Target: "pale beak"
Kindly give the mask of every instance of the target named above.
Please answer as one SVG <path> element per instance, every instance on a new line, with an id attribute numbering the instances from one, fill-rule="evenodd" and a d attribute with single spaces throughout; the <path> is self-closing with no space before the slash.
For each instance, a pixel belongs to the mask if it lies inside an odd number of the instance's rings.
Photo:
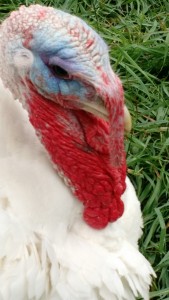
<path id="1" fill-rule="evenodd" d="M 124 105 L 124 128 L 126 133 L 129 133 L 131 131 L 132 127 L 132 119 L 129 111 L 126 105 Z"/>
<path id="2" fill-rule="evenodd" d="M 92 102 L 86 101 L 83 106 L 83 110 L 84 110 L 93 114 L 107 121 L 109 121 L 109 114 L 105 106 L 101 103 Z M 127 107 L 124 104 L 124 128 L 126 133 L 129 133 L 131 131 L 132 127 L 132 121 L 131 116 Z"/>

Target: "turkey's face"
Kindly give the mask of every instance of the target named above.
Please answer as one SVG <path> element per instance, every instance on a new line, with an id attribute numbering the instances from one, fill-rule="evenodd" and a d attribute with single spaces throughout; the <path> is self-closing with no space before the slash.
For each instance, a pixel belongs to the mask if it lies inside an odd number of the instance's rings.
<path id="1" fill-rule="evenodd" d="M 30 92 L 30 84 L 38 94 L 68 109 L 74 110 L 81 109 L 90 112 L 107 120 L 109 119 L 112 133 L 112 138 L 113 163 L 118 165 L 122 162 L 124 122 L 123 111 L 123 90 L 119 80 L 112 70 L 110 66 L 107 47 L 103 41 L 88 25 L 78 18 L 52 8 L 43 7 L 38 5 L 33 5 L 28 8 L 22 6 L 19 11 L 13 12 L 9 18 L 2 24 L 2 37 L 3 43 L 1 43 L 2 61 L 1 65 L 5 62 L 6 68 L 1 71 L 2 77 L 4 81 L 16 97 L 23 98 L 23 94 L 26 99 Z"/>
<path id="2" fill-rule="evenodd" d="M 6 86 L 11 90 L 15 97 L 19 98 L 28 112 L 30 121 L 48 152 L 54 164 L 69 180 L 71 186 L 78 199 L 83 202 L 85 221 L 94 228 L 104 228 L 108 223 L 116 220 L 123 214 L 124 206 L 121 197 L 125 189 L 126 166 L 123 140 L 124 134 L 124 114 L 123 91 L 121 83 L 110 67 L 107 47 L 101 38 L 86 24 L 78 18 L 52 8 L 32 5 L 27 8 L 23 6 L 9 17 L 1 26 L 0 53 L 0 74 Z M 109 122 L 102 121 L 98 116 L 108 120 Z"/>

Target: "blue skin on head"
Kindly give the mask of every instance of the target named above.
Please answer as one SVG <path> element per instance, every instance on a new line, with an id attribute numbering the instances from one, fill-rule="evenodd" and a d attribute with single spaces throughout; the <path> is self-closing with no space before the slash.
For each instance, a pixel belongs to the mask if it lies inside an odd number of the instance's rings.
<path id="1" fill-rule="evenodd" d="M 55 36 L 50 37 L 46 35 L 44 30 L 35 33 L 33 40 L 31 43 L 31 49 L 34 56 L 34 60 L 30 72 L 30 78 L 33 84 L 37 86 L 40 93 L 44 95 L 56 94 L 68 95 L 72 95 L 79 98 L 79 100 L 83 100 L 87 97 L 88 91 L 86 87 L 83 83 L 78 80 L 71 78 L 62 78 L 56 74 L 52 70 L 53 66 L 58 66 L 63 69 L 69 74 L 78 74 L 83 71 L 82 66 L 78 60 L 77 49 L 70 40 L 70 36 L 63 36 L 59 30 L 59 36 L 56 31 Z"/>

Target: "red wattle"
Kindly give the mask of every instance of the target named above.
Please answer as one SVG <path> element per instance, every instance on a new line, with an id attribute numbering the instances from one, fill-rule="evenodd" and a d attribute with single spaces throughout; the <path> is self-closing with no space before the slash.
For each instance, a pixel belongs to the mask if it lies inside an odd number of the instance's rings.
<path id="1" fill-rule="evenodd" d="M 69 180 L 74 189 L 74 195 L 84 204 L 84 212 L 83 216 L 86 223 L 94 228 L 99 229 L 106 227 L 109 222 L 115 221 L 123 214 L 124 206 L 121 197 L 125 189 L 126 166 L 125 164 L 114 169 L 111 165 L 109 151 L 109 127 L 107 123 L 92 116 L 92 115 L 80 110 L 75 111 L 66 109 L 36 93 L 32 91 L 32 98 L 28 100 L 30 121 L 34 127 L 42 143 L 49 153 L 52 160 L 59 168 Z"/>

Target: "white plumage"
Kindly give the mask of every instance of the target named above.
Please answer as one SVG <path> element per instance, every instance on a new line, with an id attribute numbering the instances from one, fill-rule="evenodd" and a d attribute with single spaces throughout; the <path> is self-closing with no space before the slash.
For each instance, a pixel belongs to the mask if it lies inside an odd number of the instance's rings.
<path id="1" fill-rule="evenodd" d="M 102 230 L 91 229 L 82 219 L 82 205 L 73 195 L 69 188 L 61 178 L 57 175 L 47 154 L 37 137 L 33 128 L 28 119 L 28 115 L 19 102 L 14 100 L 10 92 L 0 83 L 0 200 L 0 300 L 134 300 L 140 294 L 145 300 L 149 300 L 148 293 L 151 280 L 151 275 L 155 275 L 149 263 L 138 250 L 137 242 L 141 235 L 142 219 L 140 205 L 130 180 L 126 178 L 127 187 L 123 197 L 125 211 L 122 217 Z"/>

